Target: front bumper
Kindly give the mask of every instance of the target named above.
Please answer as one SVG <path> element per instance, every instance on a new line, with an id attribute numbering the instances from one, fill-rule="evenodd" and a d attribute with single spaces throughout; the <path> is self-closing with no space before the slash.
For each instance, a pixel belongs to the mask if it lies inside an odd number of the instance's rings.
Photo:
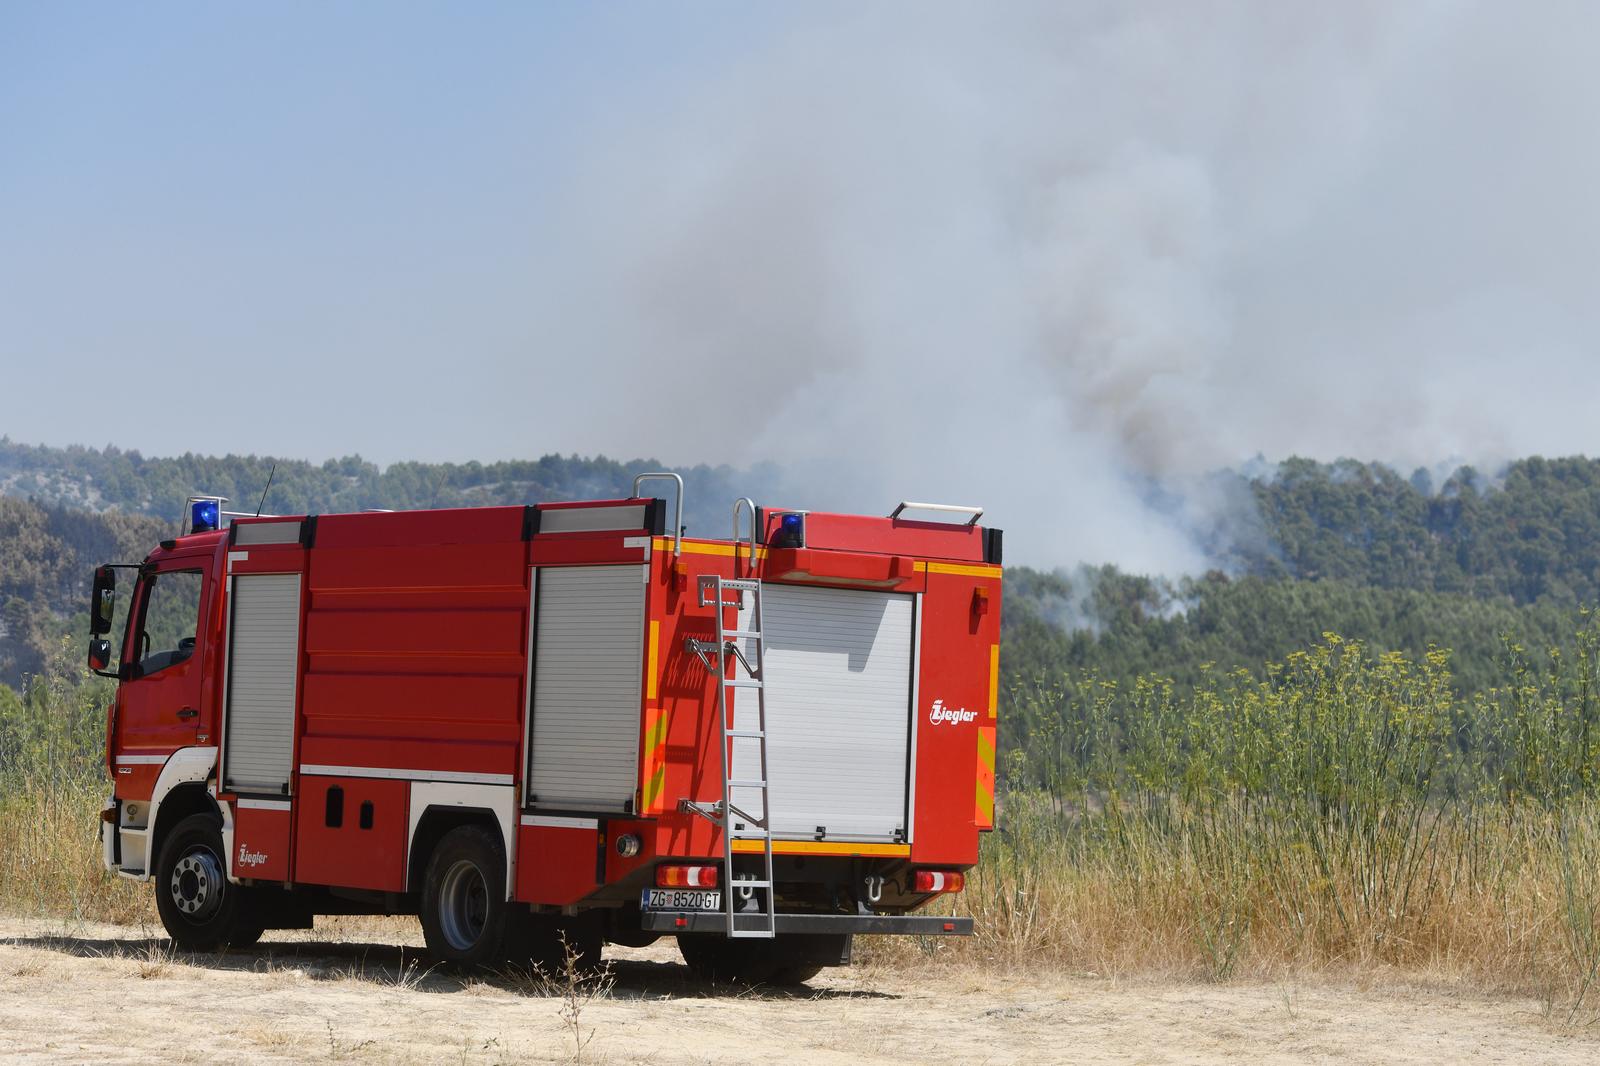
<path id="1" fill-rule="evenodd" d="M 780 913 L 775 916 L 775 931 L 780 934 L 868 934 L 946 936 L 968 936 L 973 934 L 973 919 L 969 917 L 950 917 L 934 915 L 845 915 L 790 913 Z M 723 933 L 727 932 L 726 915 L 720 911 L 644 911 L 641 923 L 643 930 L 661 933 Z M 766 914 L 735 914 L 736 929 L 754 931 L 767 929 Z"/>

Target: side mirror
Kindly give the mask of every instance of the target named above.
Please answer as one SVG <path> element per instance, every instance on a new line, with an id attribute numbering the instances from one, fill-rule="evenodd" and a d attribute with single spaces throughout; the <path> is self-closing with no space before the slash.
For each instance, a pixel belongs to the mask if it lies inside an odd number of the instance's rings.
<path id="1" fill-rule="evenodd" d="M 112 654 L 112 646 L 110 641 L 104 638 L 95 638 L 90 640 L 88 654 L 88 665 L 91 670 L 98 671 L 105 671 L 109 666 Z"/>
<path id="2" fill-rule="evenodd" d="M 100 566 L 95 570 L 90 609 L 90 636 L 98 637 L 109 632 L 113 621 L 116 594 L 115 589 L 115 570 L 109 566 Z"/>

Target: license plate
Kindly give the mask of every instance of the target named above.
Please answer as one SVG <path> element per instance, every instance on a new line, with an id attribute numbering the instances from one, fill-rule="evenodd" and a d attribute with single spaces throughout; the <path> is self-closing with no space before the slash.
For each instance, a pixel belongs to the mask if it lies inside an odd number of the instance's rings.
<path id="1" fill-rule="evenodd" d="M 641 908 L 648 910 L 711 911 L 721 910 L 722 903 L 720 891 L 691 889 L 646 889 L 642 891 Z"/>

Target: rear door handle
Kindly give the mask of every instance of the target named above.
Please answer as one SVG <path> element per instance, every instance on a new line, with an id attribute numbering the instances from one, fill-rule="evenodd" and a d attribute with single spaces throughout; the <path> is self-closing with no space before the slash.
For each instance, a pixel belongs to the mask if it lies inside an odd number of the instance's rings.
<path id="1" fill-rule="evenodd" d="M 195 708 L 186 707 L 181 709 L 177 713 L 177 717 L 181 719 L 189 719 L 197 717 L 199 712 Z"/>

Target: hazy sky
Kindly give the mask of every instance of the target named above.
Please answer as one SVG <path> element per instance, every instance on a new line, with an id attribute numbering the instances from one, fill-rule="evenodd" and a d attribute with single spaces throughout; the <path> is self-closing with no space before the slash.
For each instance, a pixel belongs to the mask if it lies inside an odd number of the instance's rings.
<path id="1" fill-rule="evenodd" d="M 1385 459 L 1402 465 L 1600 451 L 1600 123 L 1600 6 L 1587 3 L 1048 3 L 1034 4 L 496 4 L 0 5 L 0 431 L 19 441 L 323 457 L 491 459 L 574 451 L 690 462 L 782 461 L 834 504 L 928 496 L 985 503 L 1041 554 L 1171 570 L 1193 564 L 1181 518 L 1149 511 L 1137 486 L 1262 454 Z"/>

